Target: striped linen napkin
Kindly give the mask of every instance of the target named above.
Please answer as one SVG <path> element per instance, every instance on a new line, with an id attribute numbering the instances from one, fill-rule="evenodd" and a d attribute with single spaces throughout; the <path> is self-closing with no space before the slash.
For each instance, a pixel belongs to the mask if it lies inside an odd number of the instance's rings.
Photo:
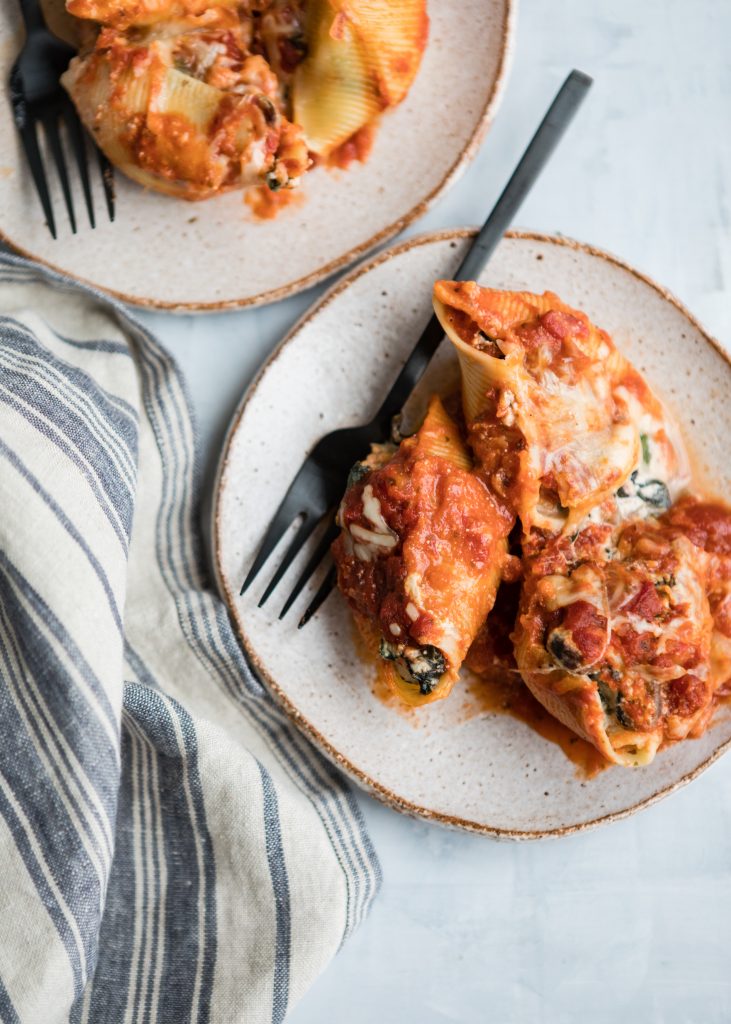
<path id="1" fill-rule="evenodd" d="M 0 254 L 0 1021 L 28 1024 L 110 1024 L 280 1021 L 365 915 L 378 888 L 379 868 L 353 796 L 339 775 L 285 719 L 246 664 L 222 603 L 210 587 L 198 531 L 195 438 L 184 383 L 172 359 L 120 305 L 23 260 Z"/>

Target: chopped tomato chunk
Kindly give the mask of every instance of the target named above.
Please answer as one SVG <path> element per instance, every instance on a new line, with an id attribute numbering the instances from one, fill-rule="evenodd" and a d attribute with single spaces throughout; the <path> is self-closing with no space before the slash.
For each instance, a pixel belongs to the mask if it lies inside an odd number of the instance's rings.
<path id="1" fill-rule="evenodd" d="M 585 664 L 591 664 L 600 657 L 607 643 L 607 620 L 605 616 L 601 615 L 593 605 L 586 601 L 580 600 L 574 602 L 567 607 L 563 622 L 563 626 L 571 632 L 575 645 L 581 653 Z"/>
<path id="2" fill-rule="evenodd" d="M 691 673 L 672 681 L 666 686 L 666 697 L 668 704 L 669 712 L 683 717 L 689 717 L 698 711 L 706 701 L 706 696 L 707 683 Z"/>
<path id="3" fill-rule="evenodd" d="M 647 621 L 651 621 L 663 611 L 664 606 L 652 582 L 644 581 L 638 592 L 622 606 L 622 610 L 632 613 L 638 617 Z"/>

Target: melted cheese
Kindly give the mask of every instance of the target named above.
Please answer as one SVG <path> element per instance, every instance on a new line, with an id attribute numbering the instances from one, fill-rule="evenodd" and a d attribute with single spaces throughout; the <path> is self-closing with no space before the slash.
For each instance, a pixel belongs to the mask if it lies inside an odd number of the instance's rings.
<path id="1" fill-rule="evenodd" d="M 383 517 L 379 500 L 375 496 L 371 484 L 364 486 L 362 498 L 363 517 L 373 525 L 374 529 L 369 529 L 356 523 L 349 526 L 349 533 L 354 542 L 353 550 L 357 558 L 363 561 L 371 561 L 396 547 L 398 543 L 398 536 L 392 531 Z"/>
<path id="2" fill-rule="evenodd" d="M 374 495 L 372 486 L 369 484 L 364 487 L 362 500 L 364 517 L 368 520 L 379 533 L 386 535 L 393 534 L 385 520 L 382 514 L 379 500 Z"/>
<path id="3" fill-rule="evenodd" d="M 603 615 L 607 617 L 608 604 L 605 586 L 600 572 L 591 565 L 584 565 L 577 568 L 570 577 L 556 574 L 544 577 L 538 584 L 538 592 L 547 611 L 555 611 L 581 600 L 592 605 Z"/>

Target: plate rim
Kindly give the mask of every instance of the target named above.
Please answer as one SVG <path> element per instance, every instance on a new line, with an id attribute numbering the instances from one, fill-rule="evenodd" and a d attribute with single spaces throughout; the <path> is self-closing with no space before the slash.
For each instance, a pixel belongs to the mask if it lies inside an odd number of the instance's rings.
<path id="1" fill-rule="evenodd" d="M 656 803 L 692 782 L 731 748 L 731 738 L 718 746 L 704 761 L 675 781 L 633 805 L 580 823 L 548 829 L 509 829 L 476 822 L 420 805 L 397 794 L 370 776 L 334 747 L 304 715 L 263 665 L 247 641 L 246 632 L 222 570 L 221 496 L 228 467 L 231 443 L 246 409 L 264 375 L 298 333 L 300 329 L 356 280 L 377 266 L 413 248 L 446 240 L 458 240 L 475 235 L 479 229 L 462 227 L 423 233 L 392 246 L 361 262 L 331 286 L 292 326 L 261 366 L 245 391 L 234 412 L 224 438 L 214 478 L 211 514 L 211 555 L 218 588 L 225 602 L 237 636 L 246 657 L 279 705 L 316 748 L 362 789 L 396 811 L 434 823 L 500 840 L 522 841 L 563 837 L 593 829 L 628 817 Z M 731 356 L 676 296 L 644 272 L 605 250 L 566 236 L 518 229 L 505 232 L 505 238 L 546 243 L 583 252 L 627 272 L 651 288 L 672 305 L 687 319 L 709 345 L 731 366 Z"/>
<path id="2" fill-rule="evenodd" d="M 423 199 L 403 215 L 368 239 L 332 260 L 324 266 L 296 280 L 242 299 L 228 299 L 210 302 L 180 302 L 132 296 L 112 288 L 105 288 L 82 276 L 71 273 L 51 261 L 43 259 L 14 242 L 0 226 L 0 241 L 14 252 L 78 283 L 97 290 L 113 298 L 139 309 L 166 311 L 172 313 L 215 313 L 267 305 L 303 291 L 327 279 L 337 271 L 352 265 L 382 244 L 390 240 L 427 212 L 431 207 L 455 182 L 472 159 L 484 140 L 504 93 L 514 54 L 519 0 L 502 0 L 505 10 L 497 73 L 471 136 L 441 180 Z"/>

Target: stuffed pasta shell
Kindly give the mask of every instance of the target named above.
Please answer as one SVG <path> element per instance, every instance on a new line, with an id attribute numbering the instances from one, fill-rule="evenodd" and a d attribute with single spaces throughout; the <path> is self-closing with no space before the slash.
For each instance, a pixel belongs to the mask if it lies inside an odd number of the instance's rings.
<path id="1" fill-rule="evenodd" d="M 516 662 L 529 689 L 549 712 L 594 746 L 612 763 L 634 766 L 650 763 L 660 746 L 703 730 L 712 709 L 716 686 L 711 669 L 712 616 L 707 591 L 708 559 L 681 531 L 651 518 L 621 525 L 612 537 L 608 527 L 588 527 L 575 541 L 556 537 L 527 566 L 515 637 Z"/>
<path id="2" fill-rule="evenodd" d="M 110 161 L 139 183 L 185 199 L 204 199 L 225 190 L 266 182 L 271 188 L 293 187 L 310 162 L 300 131 L 282 113 L 277 80 L 261 55 L 247 55 L 247 42 L 237 23 L 213 28 L 190 30 L 186 25 L 149 32 L 134 40 L 110 28 L 102 31 L 91 54 L 74 58 L 62 82 L 73 98 L 83 120 Z"/>
<path id="3" fill-rule="evenodd" d="M 296 69 L 293 88 L 294 119 L 302 126 L 310 149 L 318 155 L 326 157 L 371 122 L 384 110 L 401 102 L 408 91 L 419 67 L 428 32 L 428 23 L 425 0 L 404 0 L 398 4 L 391 0 L 311 0 L 307 7 L 306 35 L 308 43 L 308 57 Z"/>
<path id="4" fill-rule="evenodd" d="M 512 503 L 527 536 L 534 527 L 549 534 L 573 530 L 587 515 L 609 501 L 608 515 L 621 520 L 642 510 L 654 514 L 667 507 L 685 483 L 682 452 L 657 398 L 603 330 L 594 326 L 583 312 L 570 308 L 555 295 L 494 291 L 470 282 L 439 281 L 434 288 L 434 307 L 460 361 L 469 444 L 494 489 Z"/>
<path id="5" fill-rule="evenodd" d="M 377 642 L 387 683 L 407 704 L 420 705 L 445 697 L 451 689 L 468 650 L 492 606 L 507 559 L 507 536 L 513 519 L 472 471 L 472 463 L 457 429 L 438 397 L 433 397 L 421 429 L 391 453 L 377 453 L 355 468 L 338 514 L 341 532 L 333 547 L 340 588 L 353 611 L 367 642 Z"/>

